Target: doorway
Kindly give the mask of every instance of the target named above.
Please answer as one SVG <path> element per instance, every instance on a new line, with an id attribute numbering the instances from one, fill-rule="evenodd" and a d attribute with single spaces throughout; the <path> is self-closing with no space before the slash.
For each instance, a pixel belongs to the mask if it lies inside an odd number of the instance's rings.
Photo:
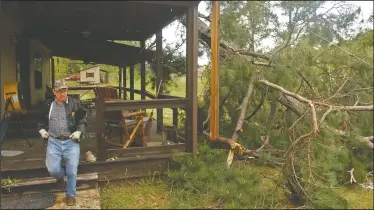
<path id="1" fill-rule="evenodd" d="M 29 43 L 29 39 L 23 35 L 19 35 L 18 37 L 17 35 L 16 54 L 16 77 L 17 83 L 18 81 L 20 85 L 20 89 L 23 96 L 23 101 L 21 98 L 20 101 L 23 104 L 25 108 L 30 108 L 31 104 L 30 76 Z"/>

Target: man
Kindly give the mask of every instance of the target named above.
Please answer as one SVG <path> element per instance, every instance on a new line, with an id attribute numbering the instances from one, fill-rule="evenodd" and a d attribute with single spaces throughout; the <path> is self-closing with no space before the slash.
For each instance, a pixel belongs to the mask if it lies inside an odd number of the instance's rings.
<path id="1" fill-rule="evenodd" d="M 66 204 L 69 206 L 75 205 L 76 186 L 77 176 L 77 170 L 79 162 L 80 152 L 79 140 L 85 130 L 86 124 L 87 113 L 85 109 L 81 107 L 79 101 L 73 98 L 67 96 L 68 88 L 64 80 L 57 80 L 54 85 L 53 93 L 55 98 L 46 100 L 42 111 L 42 115 L 39 122 L 38 127 L 39 132 L 42 138 L 47 139 L 46 162 L 46 166 L 50 174 L 57 179 L 56 183 L 59 188 L 65 188 L 65 183 L 64 178 L 65 172 L 61 165 L 62 158 L 64 158 L 66 165 L 67 182 L 66 185 Z"/>

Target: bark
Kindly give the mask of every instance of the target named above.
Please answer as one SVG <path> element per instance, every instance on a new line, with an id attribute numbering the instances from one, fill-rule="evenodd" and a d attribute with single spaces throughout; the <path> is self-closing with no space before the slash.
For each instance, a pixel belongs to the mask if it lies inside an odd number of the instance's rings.
<path id="1" fill-rule="evenodd" d="M 276 100 L 281 104 L 289 109 L 299 116 L 302 116 L 306 109 L 305 105 L 297 100 L 289 96 L 285 95 L 281 93 L 280 92 L 280 97 Z"/>

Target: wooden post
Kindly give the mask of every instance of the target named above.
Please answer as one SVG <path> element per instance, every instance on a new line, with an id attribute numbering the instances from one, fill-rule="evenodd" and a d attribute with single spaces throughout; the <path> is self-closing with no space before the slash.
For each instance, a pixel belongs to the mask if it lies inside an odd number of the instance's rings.
<path id="1" fill-rule="evenodd" d="M 178 127 L 178 108 L 172 108 L 173 114 L 173 119 L 172 117 L 173 123 L 173 124 L 177 129 Z"/>
<path id="2" fill-rule="evenodd" d="M 210 141 L 217 140 L 219 133 L 219 43 L 220 23 L 219 25 L 220 10 L 219 1 L 212 1 L 212 11 L 211 34 L 211 60 L 212 64 L 211 73 L 211 85 L 210 108 L 210 117 L 209 121 L 210 127 Z"/>
<path id="3" fill-rule="evenodd" d="M 130 65 L 130 100 L 134 100 L 134 65 Z"/>
<path id="4" fill-rule="evenodd" d="M 141 41 L 140 40 L 141 52 L 141 92 L 142 92 L 141 96 L 141 100 L 145 100 L 146 99 L 145 92 L 145 40 Z"/>
<path id="5" fill-rule="evenodd" d="M 160 86 L 159 94 L 162 94 L 163 90 L 163 86 L 161 83 L 161 86 L 159 85 L 161 81 L 163 75 L 162 58 L 162 30 L 156 34 L 156 93 L 157 95 L 157 90 Z M 157 132 L 161 132 L 163 123 L 163 109 L 157 109 Z"/>
<path id="6" fill-rule="evenodd" d="M 118 92 L 118 98 L 121 99 L 122 93 L 122 89 L 121 91 L 122 85 L 122 74 L 121 69 L 122 71 L 121 67 L 117 67 L 119 68 L 118 74 L 119 78 L 119 84 L 118 85 L 120 88 Z"/>
<path id="7" fill-rule="evenodd" d="M 51 87 L 52 89 L 55 81 L 55 64 L 54 59 L 55 58 L 51 57 L 51 80 L 52 84 Z"/>
<path id="8" fill-rule="evenodd" d="M 96 100 L 95 104 L 96 110 L 96 123 L 95 121 L 96 127 L 96 135 L 97 143 L 96 141 L 97 147 L 97 157 L 99 161 L 105 161 L 106 154 L 105 153 L 104 135 L 105 129 L 104 113 L 105 111 L 105 104 L 103 96 L 99 96 Z"/>
<path id="9" fill-rule="evenodd" d="M 197 6 L 193 6 L 188 8 L 187 15 L 187 52 L 186 50 L 187 60 L 186 94 L 188 101 L 188 103 L 186 116 L 187 120 L 186 137 L 186 152 L 192 152 L 194 157 L 197 157 L 197 71 L 198 45 L 198 28 L 197 26 L 198 10 Z"/>
<path id="10" fill-rule="evenodd" d="M 123 99 L 126 100 L 127 98 L 126 99 L 127 94 L 126 93 L 126 89 L 125 89 L 127 86 L 127 80 L 126 76 L 127 72 L 126 66 L 123 67 L 123 73 L 122 71 L 123 75 L 123 85 L 124 89 L 123 94 Z"/>

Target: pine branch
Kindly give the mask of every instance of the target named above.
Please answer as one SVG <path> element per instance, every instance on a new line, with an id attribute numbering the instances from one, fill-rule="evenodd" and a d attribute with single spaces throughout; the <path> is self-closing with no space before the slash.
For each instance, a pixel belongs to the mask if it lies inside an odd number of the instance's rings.
<path id="1" fill-rule="evenodd" d="M 374 147 L 373 142 L 370 141 L 373 141 L 373 136 L 366 137 L 360 136 L 358 140 L 361 142 L 366 144 L 369 148 L 373 149 Z M 341 130 L 330 128 L 330 127 L 326 125 L 330 130 L 334 132 L 334 134 L 342 136 L 349 136 L 347 132 Z"/>
<path id="2" fill-rule="evenodd" d="M 254 110 L 249 116 L 245 118 L 246 122 L 248 120 L 256 114 L 257 112 L 262 106 L 265 100 L 265 96 L 266 96 L 268 92 L 268 88 L 267 88 L 265 93 L 262 93 L 262 96 L 259 103 Z"/>
<path id="3" fill-rule="evenodd" d="M 343 83 L 334 94 L 330 97 L 322 101 L 324 102 L 331 99 L 335 98 L 336 96 L 341 90 L 347 82 L 348 81 L 350 80 L 348 79 L 346 79 Z"/>
<path id="4" fill-rule="evenodd" d="M 258 53 L 251 51 L 243 49 L 238 49 L 231 44 L 230 44 L 226 41 L 222 39 L 220 39 L 220 58 L 223 59 L 233 55 L 237 55 L 241 56 L 247 60 L 249 60 L 248 56 L 249 57 L 255 57 L 267 60 L 269 61 L 270 57 L 264 54 Z M 208 46 L 212 45 L 211 44 L 211 40 L 210 27 L 205 24 L 202 20 L 198 19 L 198 32 L 202 41 Z M 185 14 L 179 20 L 183 25 L 187 27 L 186 18 Z"/>
<path id="5" fill-rule="evenodd" d="M 260 83 L 277 90 L 284 94 L 292 97 L 298 100 L 299 101 L 309 104 L 311 103 L 322 106 L 328 107 L 332 107 L 332 111 L 370 111 L 374 110 L 374 104 L 366 106 L 339 106 L 327 104 L 322 102 L 312 101 L 300 95 L 286 90 L 282 87 L 275 84 L 269 82 L 265 80 L 259 80 L 258 83 Z"/>

